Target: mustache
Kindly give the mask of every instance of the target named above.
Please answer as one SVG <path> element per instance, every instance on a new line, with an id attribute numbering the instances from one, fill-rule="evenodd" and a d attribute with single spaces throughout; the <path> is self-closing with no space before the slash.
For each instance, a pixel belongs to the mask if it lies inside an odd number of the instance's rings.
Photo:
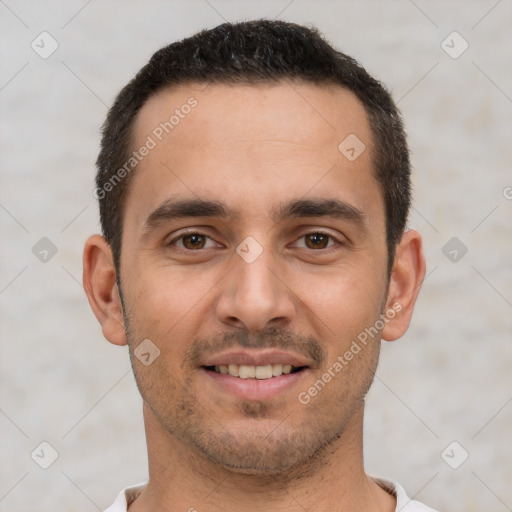
<path id="1" fill-rule="evenodd" d="M 325 361 L 326 357 L 325 351 L 315 337 L 301 335 L 290 330 L 280 329 L 272 327 L 257 332 L 246 330 L 224 333 L 219 333 L 207 338 L 200 339 L 189 346 L 186 352 L 184 360 L 184 364 L 190 364 L 195 367 L 199 365 L 200 358 L 206 354 L 214 353 L 234 347 L 250 348 L 255 349 L 272 348 L 276 348 L 284 350 L 292 350 L 298 354 L 306 356 L 320 365 Z"/>

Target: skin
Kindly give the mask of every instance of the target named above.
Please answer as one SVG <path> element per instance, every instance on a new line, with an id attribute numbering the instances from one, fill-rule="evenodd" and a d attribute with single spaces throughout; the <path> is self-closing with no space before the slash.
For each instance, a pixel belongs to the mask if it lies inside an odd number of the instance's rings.
<path id="1" fill-rule="evenodd" d="M 267 511 L 270 503 L 273 511 L 320 510 L 393 511 L 396 500 L 364 473 L 362 447 L 364 399 L 377 366 L 381 340 L 395 340 L 406 332 L 425 272 L 421 238 L 417 231 L 407 230 L 398 246 L 391 277 L 388 282 L 384 204 L 381 189 L 372 172 L 372 140 L 365 109 L 353 94 L 339 87 L 284 82 L 272 85 L 238 86 L 192 84 L 162 91 L 149 99 L 136 118 L 134 147 L 139 147 L 159 124 L 193 95 L 199 103 L 142 161 L 137 168 L 126 200 L 120 274 L 124 315 L 109 245 L 99 234 L 88 238 L 84 252 L 84 289 L 105 336 L 112 344 L 129 345 L 134 371 L 143 399 L 149 463 L 149 484 L 129 510 Z M 278 347 L 307 359 L 309 366 L 287 389 L 265 400 L 242 399 L 220 388 L 198 365 L 202 358 L 229 347 L 244 346 L 257 353 L 264 347 Z M 396 303 L 402 308 L 306 406 L 297 399 L 299 392 L 308 390 L 365 329 L 371 326 Z M 148 229 L 147 217 L 168 199 L 217 200 L 238 215 L 167 218 Z M 343 201 L 361 212 L 359 221 L 325 215 L 277 218 L 271 214 L 281 204 L 298 199 Z M 337 148 L 349 134 L 356 134 L 367 149 L 352 163 Z M 134 354 L 134 349 L 147 338 L 159 348 L 161 354 L 147 367 Z M 249 264 L 235 250 L 250 235 L 263 251 Z M 187 230 L 205 235 L 197 238 L 180 238 Z M 329 237 L 313 236 L 320 231 Z"/>

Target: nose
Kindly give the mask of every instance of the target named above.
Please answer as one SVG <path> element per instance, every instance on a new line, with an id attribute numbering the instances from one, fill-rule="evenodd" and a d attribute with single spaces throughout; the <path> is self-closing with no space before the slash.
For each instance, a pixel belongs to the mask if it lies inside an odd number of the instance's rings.
<path id="1" fill-rule="evenodd" d="M 234 255 L 234 268 L 229 272 L 221 283 L 221 292 L 216 304 L 216 314 L 219 321 L 226 325 L 244 328 L 255 331 L 259 331 L 269 327 L 285 327 L 291 322 L 296 309 L 293 292 L 287 285 L 285 276 L 279 271 L 279 267 L 266 250 L 256 260 L 249 263 L 237 254 Z"/>

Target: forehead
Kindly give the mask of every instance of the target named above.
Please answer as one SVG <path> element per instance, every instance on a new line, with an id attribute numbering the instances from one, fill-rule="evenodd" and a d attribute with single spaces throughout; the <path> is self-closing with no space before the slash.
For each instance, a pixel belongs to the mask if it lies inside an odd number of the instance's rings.
<path id="1" fill-rule="evenodd" d="M 360 209 L 381 203 L 378 185 L 372 174 L 371 133 L 365 109 L 354 94 L 338 86 L 322 86 L 297 82 L 280 82 L 275 84 L 251 85 L 189 84 L 160 91 L 149 99 L 135 119 L 133 148 L 152 147 L 137 165 L 126 203 L 128 211 L 135 202 L 136 211 L 132 220 L 140 224 L 144 214 L 171 195 L 237 202 L 233 207 L 250 209 L 284 199 L 283 194 L 301 198 L 310 191 L 316 196 L 334 192 L 337 197 L 350 200 Z M 353 155 L 365 147 L 364 151 L 354 160 Z"/>
<path id="2" fill-rule="evenodd" d="M 155 136 L 182 142 L 194 142 L 188 136 L 193 134 L 206 143 L 212 140 L 227 142 L 243 141 L 256 135 L 291 143 L 327 146 L 336 146 L 341 137 L 354 133 L 369 141 L 369 128 L 366 111 L 353 92 L 336 85 L 319 85 L 302 82 L 282 81 L 277 83 L 256 85 L 190 84 L 161 90 L 149 98 L 140 111 L 134 123 L 134 132 L 136 137 L 154 132 Z M 163 133 L 158 129 L 160 124 L 168 122 L 173 126 L 167 131 L 162 127 Z M 188 117 L 187 123 L 181 121 Z M 299 118 L 303 123 L 297 124 Z"/>

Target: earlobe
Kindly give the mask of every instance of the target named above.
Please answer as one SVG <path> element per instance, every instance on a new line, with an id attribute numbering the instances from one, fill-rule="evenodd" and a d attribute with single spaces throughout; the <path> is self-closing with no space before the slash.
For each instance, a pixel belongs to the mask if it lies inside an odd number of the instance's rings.
<path id="1" fill-rule="evenodd" d="M 414 308 L 425 274 L 425 260 L 423 252 L 421 235 L 416 230 L 408 230 L 404 234 L 397 248 L 388 290 L 386 305 L 386 311 L 394 310 L 393 316 L 389 315 L 389 319 L 382 331 L 382 340 L 392 341 L 401 337 L 408 329 Z"/>
<path id="2" fill-rule="evenodd" d="M 95 315 L 102 327 L 103 334 L 107 340 L 116 345 L 127 345 L 121 301 L 116 281 L 116 272 L 113 262 L 111 247 L 101 235 L 93 235 L 87 239 L 84 249 L 83 260 L 83 285 L 90 305 Z"/>

